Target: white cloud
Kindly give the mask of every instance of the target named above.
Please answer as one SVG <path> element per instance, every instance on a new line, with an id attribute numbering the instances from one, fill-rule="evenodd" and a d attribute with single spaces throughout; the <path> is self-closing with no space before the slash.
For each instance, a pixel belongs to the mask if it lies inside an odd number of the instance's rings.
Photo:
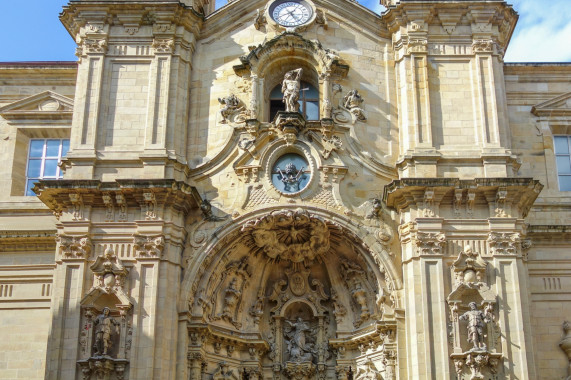
<path id="1" fill-rule="evenodd" d="M 504 59 L 509 62 L 571 62 L 571 0 L 508 0 L 519 14 L 519 19 Z M 379 14 L 385 10 L 378 0 L 360 0 L 359 2 L 364 6 Z"/>
<path id="2" fill-rule="evenodd" d="M 571 19 L 569 15 L 571 11 L 571 0 L 561 0 L 541 1 L 535 0 L 514 0 L 513 5 L 520 16 L 505 57 L 505 61 L 514 62 L 571 62 Z"/>

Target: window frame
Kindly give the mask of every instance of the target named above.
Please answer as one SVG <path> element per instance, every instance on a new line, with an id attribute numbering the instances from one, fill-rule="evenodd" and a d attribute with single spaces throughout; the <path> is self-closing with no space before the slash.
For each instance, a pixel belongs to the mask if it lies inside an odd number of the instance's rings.
<path id="1" fill-rule="evenodd" d="M 68 150 L 69 152 L 70 138 L 30 138 L 28 142 L 25 179 L 25 185 L 24 196 L 35 196 L 32 190 L 33 186 L 33 183 L 43 179 L 63 179 L 63 174 L 60 165 L 62 158 L 66 157 Z M 54 176 L 45 175 L 46 161 L 57 159 L 56 171 Z M 40 160 L 39 176 L 30 176 L 30 160 Z M 48 141 L 58 141 L 58 152 L 57 156 L 53 155 L 47 155 Z M 38 141 L 43 141 L 42 146 L 42 152 L 41 156 L 32 157 L 32 144 Z M 67 145 L 66 149 L 63 147 Z"/>
<path id="2" fill-rule="evenodd" d="M 559 134 L 555 134 L 557 135 L 553 135 L 553 145 L 555 160 L 556 172 L 558 183 L 558 187 L 559 191 L 571 191 L 571 186 L 563 190 L 562 187 L 561 177 L 567 177 L 571 178 L 571 171 L 568 173 L 560 173 L 560 167 L 558 163 L 558 157 L 566 158 L 569 162 L 569 167 L 571 167 L 571 135 Z M 556 142 L 557 138 L 561 138 L 564 137 L 567 141 L 567 153 L 561 153 L 557 151 L 557 146 Z"/>
<path id="3" fill-rule="evenodd" d="M 300 103 L 300 107 L 298 112 L 303 115 L 306 120 L 320 120 L 320 98 L 319 87 L 316 87 L 309 82 L 305 81 L 300 81 L 300 95 L 298 101 Z M 269 108 L 268 106 L 270 122 L 276 115 L 272 115 L 272 101 L 277 102 L 278 100 L 282 103 L 283 95 L 281 92 L 281 84 L 278 84 L 270 90 L 268 98 L 269 100 Z M 317 118 L 311 119 L 306 117 L 307 103 L 310 102 L 315 103 L 317 107 Z M 310 98 L 306 97 L 306 93 L 308 93 L 311 88 L 315 90 L 317 96 Z M 276 88 L 280 88 L 280 94 L 282 94 L 280 98 L 272 97 L 272 93 L 274 92 Z M 305 87 L 307 90 L 303 91 Z"/>

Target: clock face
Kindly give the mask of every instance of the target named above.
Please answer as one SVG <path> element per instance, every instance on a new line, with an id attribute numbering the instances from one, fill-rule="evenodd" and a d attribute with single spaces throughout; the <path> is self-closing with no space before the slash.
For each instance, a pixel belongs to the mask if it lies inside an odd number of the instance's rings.
<path id="1" fill-rule="evenodd" d="M 304 24 L 311 18 L 313 11 L 311 7 L 303 2 L 291 1 L 284 1 L 280 2 L 277 2 L 275 6 L 271 8 L 271 16 L 277 23 L 283 26 L 298 26 Z"/>

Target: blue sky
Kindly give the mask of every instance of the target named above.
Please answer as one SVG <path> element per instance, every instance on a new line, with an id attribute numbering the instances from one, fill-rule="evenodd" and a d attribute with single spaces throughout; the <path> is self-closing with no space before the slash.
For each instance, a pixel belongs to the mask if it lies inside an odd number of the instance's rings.
<path id="1" fill-rule="evenodd" d="M 75 43 L 59 21 L 58 15 L 68 0 L 28 0 L 24 2 L 5 0 L 0 0 L 0 14 L 2 18 L 0 25 L 0 62 L 15 61 L 75 61 Z M 571 62 L 571 0 L 510 0 L 520 17 L 505 58 L 506 62 Z M 360 3 L 378 13 L 384 9 L 377 0 L 360 0 Z"/>

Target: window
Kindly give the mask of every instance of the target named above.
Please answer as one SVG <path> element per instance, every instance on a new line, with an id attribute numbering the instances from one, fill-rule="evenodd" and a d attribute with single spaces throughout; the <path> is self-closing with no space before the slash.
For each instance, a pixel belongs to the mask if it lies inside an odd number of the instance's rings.
<path id="1" fill-rule="evenodd" d="M 41 179 L 61 179 L 63 175 L 58 164 L 63 156 L 65 157 L 69 148 L 69 139 L 31 139 L 29 144 L 27 168 L 26 173 L 26 190 L 25 194 L 28 196 L 34 196 L 35 194 L 32 190 L 34 183 Z"/>
<path id="2" fill-rule="evenodd" d="M 302 81 L 301 83 L 300 97 L 298 101 L 300 105 L 299 112 L 304 116 L 306 120 L 319 120 L 319 93 L 317 89 L 310 84 Z M 278 111 L 286 109 L 283 102 L 283 95 L 281 91 L 281 84 L 279 84 L 270 92 L 270 120 L 273 120 Z"/>
<path id="3" fill-rule="evenodd" d="M 308 184 L 310 177 L 309 165 L 307 159 L 298 154 L 292 153 L 288 153 L 278 158 L 276 162 L 274 163 L 271 174 L 273 186 L 280 191 L 284 193 L 295 193 L 304 189 Z"/>
<path id="4" fill-rule="evenodd" d="M 557 171 L 560 191 L 571 191 L 571 156 L 570 152 L 571 142 L 571 136 L 554 136 L 554 142 L 556 161 Z"/>

